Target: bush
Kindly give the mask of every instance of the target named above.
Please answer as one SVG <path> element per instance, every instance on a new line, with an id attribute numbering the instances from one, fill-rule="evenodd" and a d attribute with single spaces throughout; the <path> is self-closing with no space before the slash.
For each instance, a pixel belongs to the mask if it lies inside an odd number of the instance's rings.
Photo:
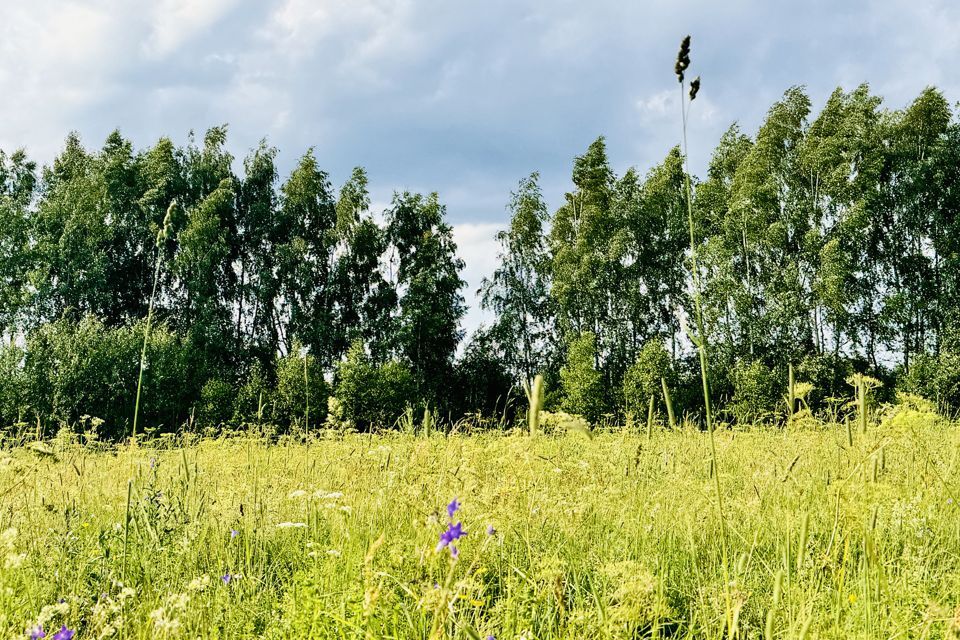
<path id="1" fill-rule="evenodd" d="M 806 399 L 810 407 L 815 412 L 819 412 L 829 407 L 829 399 L 838 398 L 850 399 L 851 395 L 851 389 L 846 379 L 855 372 L 850 362 L 838 356 L 827 354 L 821 355 L 810 355 L 802 359 L 795 369 L 795 381 L 809 383 L 814 387 Z"/>
<path id="2" fill-rule="evenodd" d="M 0 427 L 8 427 L 23 421 L 26 411 L 27 401 L 23 368 L 24 350 L 12 341 L 4 345 L 0 345 Z"/>
<path id="3" fill-rule="evenodd" d="M 323 371 L 315 357 L 302 352 L 300 345 L 295 343 L 294 347 L 289 354 L 279 357 L 276 364 L 276 387 L 273 397 L 273 416 L 278 425 L 284 428 L 294 426 L 304 428 L 321 425 L 326 417 L 329 392 L 329 388 L 324 378 Z"/>
<path id="4" fill-rule="evenodd" d="M 908 371 L 898 373 L 897 390 L 918 395 L 936 404 L 939 409 L 951 413 L 960 410 L 960 353 L 951 349 L 942 351 L 938 356 L 927 354 L 915 356 Z"/>
<path id="5" fill-rule="evenodd" d="M 140 351 L 132 331 L 111 331 L 93 316 L 86 316 L 77 323 L 65 318 L 42 326 L 28 337 L 24 374 L 30 409 L 44 423 L 52 422 L 56 427 L 72 424 L 82 415 L 89 414 L 103 419 L 106 434 L 116 436 L 128 432 L 133 413 Z"/>
<path id="6" fill-rule="evenodd" d="M 335 393 L 343 419 L 362 429 L 369 429 L 374 426 L 388 427 L 393 425 L 414 397 L 416 387 L 414 377 L 409 368 L 395 360 L 380 364 L 372 363 L 360 341 L 351 346 L 346 359 L 338 365 Z"/>
<path id="7" fill-rule="evenodd" d="M 517 407 L 523 394 L 514 386 L 503 361 L 499 356 L 498 352 L 485 332 L 477 332 L 465 348 L 463 355 L 454 368 L 456 384 L 452 390 L 455 402 L 454 411 L 457 416 L 462 416 L 468 413 L 477 412 L 484 416 L 499 417 Z M 512 416 L 508 414 L 508 422 Z"/>
<path id="8" fill-rule="evenodd" d="M 593 424 L 598 423 L 604 412 L 604 386 L 601 373 L 595 368 L 595 337 L 593 333 L 586 332 L 572 340 L 568 346 L 567 361 L 560 371 L 561 383 L 564 395 L 562 406 L 565 412 L 581 415 Z"/>
<path id="9" fill-rule="evenodd" d="M 61 426 L 75 424 L 83 414 L 103 419 L 101 436 L 116 438 L 128 435 L 132 424 L 143 337 L 143 323 L 111 330 L 91 315 L 76 321 L 63 319 L 41 326 L 27 337 L 22 369 L 10 377 L 0 389 L 0 397 L 21 398 L 19 410 L 32 421 L 38 419 L 52 432 Z M 195 373 L 198 369 L 196 358 L 187 344 L 161 324 L 151 330 L 141 396 L 140 425 L 145 428 L 156 427 L 173 430 L 187 419 L 190 408 L 199 396 L 200 383 Z M 4 354 L 4 366 L 15 366 L 16 355 Z M 13 387 L 21 388 L 19 395 Z"/>
<path id="10" fill-rule="evenodd" d="M 659 403 L 663 405 L 661 378 L 665 378 L 672 393 L 676 388 L 676 375 L 672 368 L 670 355 L 660 340 L 652 340 L 647 342 L 638 354 L 636 361 L 626 372 L 623 383 L 624 407 L 627 414 L 640 415 L 646 411 L 650 396 L 660 398 Z"/>
<path id="11" fill-rule="evenodd" d="M 733 390 L 733 396 L 728 409 L 737 423 L 748 424 L 759 421 L 764 417 L 781 412 L 781 395 L 786 383 L 780 380 L 773 370 L 759 360 L 747 363 L 741 362 L 734 365 L 730 372 L 730 379 Z"/>
<path id="12" fill-rule="evenodd" d="M 226 381 L 218 378 L 211 378 L 204 383 L 200 393 L 200 401 L 196 413 L 197 424 L 201 427 L 220 427 L 229 422 L 232 415 L 232 402 L 235 394 L 232 385 Z"/>
<path id="13" fill-rule="evenodd" d="M 241 385 L 233 404 L 233 422 L 238 425 L 247 422 L 270 420 L 272 414 L 270 405 L 273 395 L 273 386 L 270 381 L 267 370 L 260 360 L 256 360 L 245 377 L 244 383 Z"/>

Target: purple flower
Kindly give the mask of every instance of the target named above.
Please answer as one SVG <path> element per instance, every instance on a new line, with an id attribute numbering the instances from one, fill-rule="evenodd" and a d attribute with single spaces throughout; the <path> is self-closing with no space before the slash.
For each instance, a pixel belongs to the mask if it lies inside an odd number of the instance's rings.
<path id="1" fill-rule="evenodd" d="M 221 577 L 222 580 L 225 585 L 229 585 L 231 581 L 234 577 L 228 572 Z"/>
<path id="2" fill-rule="evenodd" d="M 230 532 L 230 538 L 233 539 L 237 537 L 239 533 L 237 530 L 233 529 L 231 529 Z"/>
<path id="3" fill-rule="evenodd" d="M 491 536 L 495 535 L 497 531 L 496 530 L 492 524 L 489 524 L 486 530 L 486 535 Z"/>
<path id="4" fill-rule="evenodd" d="M 460 509 L 460 504 L 457 499 L 458 498 L 454 498 L 447 507 L 448 517 L 452 520 L 454 514 Z"/>
<path id="5" fill-rule="evenodd" d="M 445 548 L 449 548 L 452 558 L 458 558 L 458 549 L 451 543 L 468 534 L 463 531 L 461 521 L 455 524 L 451 523 L 445 531 L 441 533 L 437 548 L 438 552 Z"/>
<path id="6" fill-rule="evenodd" d="M 52 640 L 72 640 L 75 634 L 75 631 L 67 628 L 66 625 L 62 625 L 61 629 L 52 636 Z"/>
<path id="7" fill-rule="evenodd" d="M 43 625 L 37 625 L 35 628 L 27 630 L 30 640 L 38 640 L 46 637 L 46 633 L 44 632 Z"/>
<path id="8" fill-rule="evenodd" d="M 496 640 L 494 636 L 492 635 L 488 635 L 485 640 Z"/>

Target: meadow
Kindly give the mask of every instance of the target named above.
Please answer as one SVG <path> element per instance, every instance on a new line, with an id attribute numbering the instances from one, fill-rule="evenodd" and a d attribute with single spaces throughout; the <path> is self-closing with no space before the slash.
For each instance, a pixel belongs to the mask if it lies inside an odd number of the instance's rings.
<path id="1" fill-rule="evenodd" d="M 708 433 L 686 424 L 676 429 L 626 427 L 604 430 L 399 433 L 366 434 L 329 431 L 270 439 L 252 432 L 209 437 L 181 434 L 117 445 L 65 434 L 51 441 L 5 445 L 0 460 L 0 635 L 9 637 L 94 638 L 484 638 L 538 640 L 561 638 L 723 638 L 730 623 L 739 638 L 960 638 L 960 531 L 956 495 L 960 441 L 956 426 L 916 399 L 877 411 L 866 429 L 799 416 L 785 428 L 717 426 L 715 434 L 718 467 L 713 466 Z M 716 468 L 723 497 L 722 520 L 717 510 Z M 729 547 L 727 563 L 723 558 L 724 525 Z"/>

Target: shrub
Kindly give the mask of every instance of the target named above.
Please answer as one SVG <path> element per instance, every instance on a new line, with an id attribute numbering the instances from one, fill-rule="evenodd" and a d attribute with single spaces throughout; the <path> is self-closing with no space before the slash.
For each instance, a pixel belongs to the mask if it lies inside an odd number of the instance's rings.
<path id="1" fill-rule="evenodd" d="M 276 387 L 273 397 L 273 417 L 280 427 L 298 426 L 304 428 L 321 425 L 326 418 L 329 390 L 321 366 L 314 356 L 303 351 L 299 344 L 295 344 L 290 353 L 277 359 L 276 370 Z"/>
<path id="2" fill-rule="evenodd" d="M 44 423 L 51 422 L 58 426 L 74 423 L 82 414 L 103 418 L 105 431 L 113 436 L 125 433 L 132 418 L 140 351 L 132 331 L 111 331 L 93 316 L 86 316 L 78 322 L 63 319 L 41 326 L 28 337 L 24 376 L 31 410 Z"/>
<path id="3" fill-rule="evenodd" d="M 78 321 L 63 319 L 41 326 L 27 337 L 22 372 L 13 379 L 19 379 L 21 408 L 32 421 L 38 419 L 52 431 L 63 425 L 73 425 L 83 414 L 103 419 L 102 436 L 117 438 L 128 435 L 133 413 L 143 336 L 143 323 L 111 329 L 92 316 L 87 316 Z M 185 421 L 193 404 L 199 396 L 200 381 L 197 376 L 197 359 L 188 344 L 161 324 L 152 329 L 148 346 L 141 406 L 142 424 L 147 428 L 173 429 Z"/>
<path id="4" fill-rule="evenodd" d="M 219 378 L 211 378 L 204 383 L 200 393 L 200 399 L 196 414 L 197 423 L 202 427 L 220 427 L 227 423 L 232 416 L 232 402 L 234 395 L 233 385 L 224 380 Z"/>
<path id="5" fill-rule="evenodd" d="M 601 373 L 595 368 L 595 337 L 593 333 L 586 332 L 573 339 L 568 346 L 567 361 L 560 371 L 561 383 L 564 395 L 562 407 L 566 412 L 581 415 L 595 425 L 604 413 L 604 386 Z"/>
<path id="6" fill-rule="evenodd" d="M 915 356 L 908 371 L 900 371 L 897 382 L 897 390 L 919 395 L 936 404 L 942 411 L 953 412 L 960 410 L 960 353 L 950 349 L 942 351 L 938 356 L 927 354 Z"/>
<path id="7" fill-rule="evenodd" d="M 477 332 L 465 348 L 463 355 L 455 366 L 455 386 L 451 391 L 455 402 L 454 411 L 459 416 L 472 412 L 478 412 L 485 416 L 501 416 L 507 410 L 518 405 L 519 397 L 510 376 L 502 359 L 486 333 Z"/>
<path id="8" fill-rule="evenodd" d="M 234 409 L 233 422 L 237 424 L 247 422 L 268 420 L 272 416 L 271 405 L 273 394 L 273 386 L 270 382 L 267 370 L 260 360 L 256 360 L 251 367 L 238 391 L 236 398 L 233 404 Z"/>
<path id="9" fill-rule="evenodd" d="M 781 410 L 781 388 L 785 386 L 772 369 L 758 360 L 749 363 L 739 362 L 730 370 L 730 378 L 733 390 L 733 396 L 728 409 L 735 420 L 742 424 L 752 423 Z"/>
<path id="10" fill-rule="evenodd" d="M 4 345 L 0 345 L 0 427 L 9 427 L 23 420 L 26 408 L 25 382 L 23 368 L 24 350 L 12 341 Z"/>
<path id="11" fill-rule="evenodd" d="M 854 372 L 851 363 L 841 357 L 827 354 L 805 356 L 795 367 L 795 381 L 809 383 L 814 387 L 806 398 L 811 409 L 815 412 L 821 411 L 828 407 L 828 400 L 832 398 L 849 398 L 851 393 L 850 387 L 845 380 Z"/>
<path id="12" fill-rule="evenodd" d="M 672 368 L 670 355 L 660 340 L 652 340 L 647 342 L 638 354 L 636 361 L 630 367 L 624 376 L 623 389 L 625 411 L 630 414 L 639 415 L 645 411 L 651 395 L 659 399 L 659 403 L 663 405 L 661 378 L 665 378 L 673 393 L 676 387 L 676 375 Z"/>
<path id="13" fill-rule="evenodd" d="M 362 429 L 368 429 L 375 426 L 384 427 L 392 426 L 414 397 L 416 387 L 414 377 L 409 368 L 402 363 L 391 361 L 378 365 L 370 361 L 361 342 L 355 342 L 348 351 L 347 358 L 338 365 L 335 395 L 340 406 L 343 419 Z"/>

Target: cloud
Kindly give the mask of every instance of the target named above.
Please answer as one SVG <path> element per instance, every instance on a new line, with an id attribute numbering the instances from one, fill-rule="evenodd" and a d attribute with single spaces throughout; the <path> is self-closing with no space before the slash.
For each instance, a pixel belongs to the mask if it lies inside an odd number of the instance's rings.
<path id="1" fill-rule="evenodd" d="M 463 240 L 472 289 L 492 266 L 493 247 L 480 236 L 506 220 L 503 205 L 519 178 L 539 169 L 548 205 L 558 206 L 569 187 L 572 159 L 603 133 L 616 172 L 635 166 L 643 172 L 661 160 L 680 137 L 673 59 L 681 36 L 693 35 L 692 74 L 703 76 L 703 87 L 690 115 L 691 167 L 702 173 L 715 142 L 734 119 L 745 132 L 756 131 L 771 103 L 793 84 L 806 85 L 816 109 L 838 84 L 848 88 L 867 80 L 891 108 L 907 105 L 927 84 L 938 84 L 952 103 L 960 98 L 960 78 L 955 69 L 960 52 L 960 4 L 944 0 L 764 2 L 760 0 L 623 2 L 619 0 L 492 0 L 470 3 L 435 0 L 161 0 L 147 5 L 119 0 L 34 0 L 6 3 L 0 29 L 0 148 L 26 147 L 35 160 L 49 164 L 72 129 L 90 146 L 97 146 L 117 126 L 142 149 L 164 134 L 182 142 L 189 131 L 229 122 L 231 151 L 240 159 L 265 136 L 279 149 L 280 174 L 285 174 L 309 146 L 338 185 L 356 164 L 367 166 L 376 200 L 388 201 L 393 190 L 438 191 Z"/>
<path id="2" fill-rule="evenodd" d="M 475 295 L 483 280 L 491 275 L 498 265 L 497 258 L 500 248 L 494 237 L 501 227 L 500 223 L 462 223 L 453 226 L 454 239 L 458 248 L 458 253 L 466 264 L 461 276 L 467 283 L 465 291 L 470 308 L 462 324 L 469 334 L 483 323 L 489 324 L 493 319 L 491 315 L 480 308 L 478 299 Z"/>
<path id="3" fill-rule="evenodd" d="M 142 48 L 147 56 L 161 58 L 181 48 L 192 38 L 204 32 L 217 22 L 234 6 L 238 4 L 239 0 L 159 0 L 150 7 L 150 33 Z"/>

